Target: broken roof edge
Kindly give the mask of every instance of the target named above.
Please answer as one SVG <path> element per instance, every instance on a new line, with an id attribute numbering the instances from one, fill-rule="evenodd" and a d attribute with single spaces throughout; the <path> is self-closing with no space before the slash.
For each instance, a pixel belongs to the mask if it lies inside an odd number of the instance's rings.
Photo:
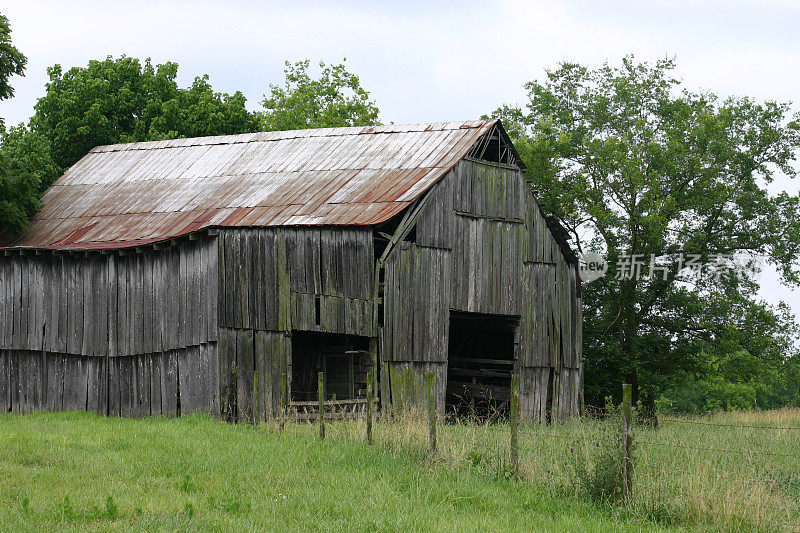
<path id="1" fill-rule="evenodd" d="M 99 241 L 29 246 L 22 245 L 0 246 L 0 252 L 48 252 L 55 253 L 114 252 L 127 251 L 166 244 L 204 234 L 215 235 L 220 231 L 230 230 L 231 231 L 251 229 L 317 228 L 341 228 L 365 229 L 375 227 L 355 224 L 323 224 L 317 225 L 305 224 L 259 225 L 245 226 L 213 224 L 190 229 L 165 237 L 132 240 L 128 241 Z M 390 219 L 405 211 L 405 209 L 389 218 Z"/>

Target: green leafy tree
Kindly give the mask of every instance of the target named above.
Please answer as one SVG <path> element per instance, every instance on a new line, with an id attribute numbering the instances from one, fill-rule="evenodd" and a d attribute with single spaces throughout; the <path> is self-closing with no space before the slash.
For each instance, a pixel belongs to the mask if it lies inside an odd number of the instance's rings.
<path id="1" fill-rule="evenodd" d="M 122 57 L 93 60 L 85 67 L 75 67 L 64 72 L 59 64 L 49 68 L 45 95 L 36 102 L 34 114 L 28 124 L 15 127 L 3 136 L 0 158 L 7 172 L 0 189 L 4 202 L 0 211 L 7 236 L 23 229 L 28 219 L 38 208 L 38 197 L 57 177 L 97 145 L 199 136 L 231 134 L 258 131 L 258 119 L 245 108 L 246 99 L 239 91 L 231 95 L 213 91 L 207 76 L 197 77 L 189 88 L 180 88 L 176 81 L 178 65 L 170 62 L 153 67 L 149 59 L 142 64 L 137 58 Z"/>
<path id="2" fill-rule="evenodd" d="M 370 100 L 368 92 L 361 87 L 359 77 L 347 71 L 344 64 L 326 66 L 324 62 L 318 63 L 322 74 L 315 80 L 309 73 L 310 61 L 306 60 L 292 64 L 286 61 L 284 86 L 270 85 L 270 92 L 262 102 L 264 110 L 261 114 L 262 128 L 267 131 L 277 131 L 297 129 L 354 126 L 378 125 L 379 110 L 374 102 Z"/>
<path id="3" fill-rule="evenodd" d="M 4 135 L 0 149 L 0 155 L 14 171 L 35 177 L 37 184 L 35 194 L 42 192 L 58 177 L 61 170 L 56 164 L 51 152 L 51 144 L 48 138 L 38 131 L 32 131 L 27 125 L 19 125 L 10 128 Z"/>
<path id="4" fill-rule="evenodd" d="M 45 96 L 39 99 L 28 129 L 49 141 L 49 151 L 58 172 L 63 172 L 97 145 L 199 136 L 231 134 L 258 131 L 258 123 L 255 116 L 245 108 L 246 99 L 239 91 L 231 95 L 214 92 L 206 76 L 196 78 L 189 89 L 179 88 L 176 81 L 178 64 L 170 62 L 154 67 L 148 58 L 143 65 L 138 59 L 123 56 L 117 59 L 109 57 L 102 61 L 92 60 L 87 67 L 76 67 L 64 72 L 59 64 L 48 69 L 49 78 Z"/>
<path id="5" fill-rule="evenodd" d="M 0 243 L 20 232 L 27 226 L 28 220 L 40 207 L 39 196 L 39 180 L 35 175 L 21 171 L 8 162 L 6 158 L 0 152 Z"/>
<path id="6" fill-rule="evenodd" d="M 675 66 L 671 59 L 639 64 L 629 55 L 618 67 L 607 64 L 594 70 L 568 62 L 547 73 L 547 80 L 527 83 L 529 101 L 526 108 L 501 107 L 493 115 L 503 118 L 528 169 L 527 177 L 546 211 L 557 217 L 574 238 L 578 250 L 606 253 L 610 271 L 600 280 L 584 285 L 587 401 L 600 402 L 605 395 L 617 392 L 622 379 L 633 384 L 639 400 L 651 407 L 662 392 L 693 376 L 703 377 L 715 373 L 707 354 L 714 353 L 718 362 L 744 351 L 756 357 L 786 358 L 792 354 L 792 346 L 775 337 L 787 324 L 778 320 L 778 312 L 755 299 L 756 283 L 735 268 L 691 274 L 679 261 L 696 253 L 705 264 L 723 254 L 761 254 L 779 268 L 785 283 L 797 284 L 800 247 L 800 203 L 796 195 L 768 193 L 767 186 L 777 171 L 795 178 L 794 153 L 800 143 L 800 125 L 790 117 L 788 104 L 731 98 L 722 101 L 712 94 L 687 91 L 670 75 Z M 651 277 L 615 276 L 616 266 L 638 258 L 650 262 L 651 255 L 668 257 L 666 273 L 658 271 Z"/>
<path id="7" fill-rule="evenodd" d="M 28 173 L 14 165 L 4 154 L 0 151 L 0 240 L 6 235 L 16 233 L 25 227 L 28 218 L 39 208 L 38 193 L 39 182 L 35 174 Z M 24 75 L 27 58 L 12 44 L 10 24 L 7 18 L 0 13 L 0 101 L 13 97 L 14 91 L 9 79 L 14 75 Z M 4 120 L 0 116 L 0 133 L 5 144 L 5 133 Z"/>
<path id="8" fill-rule="evenodd" d="M 27 58 L 12 44 L 10 23 L 6 16 L 0 14 L 0 100 L 4 100 L 14 96 L 14 90 L 10 83 L 10 78 L 14 75 L 24 76 L 24 74 Z M 0 127 L 3 123 L 3 119 L 0 117 Z"/>

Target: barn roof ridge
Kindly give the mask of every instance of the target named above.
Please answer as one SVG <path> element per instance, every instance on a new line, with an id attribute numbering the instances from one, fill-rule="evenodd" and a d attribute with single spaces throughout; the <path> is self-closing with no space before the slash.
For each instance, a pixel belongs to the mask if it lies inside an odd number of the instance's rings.
<path id="1" fill-rule="evenodd" d="M 496 124 L 500 119 L 484 119 L 469 121 L 447 121 L 424 123 L 411 123 L 365 126 L 356 126 L 267 131 L 236 134 L 210 136 L 184 137 L 164 140 L 131 142 L 97 146 L 91 149 L 89 153 L 97 153 L 123 151 L 164 149 L 191 146 L 229 145 L 259 142 L 274 142 L 278 141 L 305 138 L 338 137 L 360 135 L 388 135 L 396 133 L 403 133 L 433 131 L 440 131 L 477 128 Z"/>

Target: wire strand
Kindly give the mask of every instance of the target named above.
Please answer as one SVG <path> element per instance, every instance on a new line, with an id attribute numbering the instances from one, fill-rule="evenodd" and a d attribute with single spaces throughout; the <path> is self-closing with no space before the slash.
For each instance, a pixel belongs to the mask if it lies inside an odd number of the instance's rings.
<path id="1" fill-rule="evenodd" d="M 779 453 L 774 452 L 752 451 L 735 450 L 727 449 L 715 448 L 696 446 L 688 446 L 661 442 L 662 443 L 648 443 L 648 444 L 658 446 L 664 446 L 685 449 L 707 451 L 722 453 L 726 453 L 746 455 L 758 455 L 782 457 L 797 457 L 797 454 Z"/>
<path id="2" fill-rule="evenodd" d="M 791 430 L 800 431 L 800 427 L 794 426 L 778 426 L 756 425 L 745 425 L 727 424 L 710 422 L 694 421 L 677 418 L 665 418 L 660 418 L 660 422 L 673 422 L 687 424 L 703 425 L 721 427 L 728 427 L 740 429 L 762 429 L 785 430 Z"/>
<path id="3" fill-rule="evenodd" d="M 742 481 L 747 481 L 782 486 L 788 485 L 790 483 L 769 479 L 734 476 L 724 472 L 722 472 L 717 475 L 726 479 Z M 685 475 L 687 471 L 661 466 L 651 466 L 651 470 L 655 472 L 668 472 L 681 475 Z"/>

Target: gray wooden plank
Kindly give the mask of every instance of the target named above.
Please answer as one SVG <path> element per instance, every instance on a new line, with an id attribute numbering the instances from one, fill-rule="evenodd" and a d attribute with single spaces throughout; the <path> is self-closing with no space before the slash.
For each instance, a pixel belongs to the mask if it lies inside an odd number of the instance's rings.
<path id="1" fill-rule="evenodd" d="M 15 360 L 14 370 L 16 387 L 16 399 L 15 403 L 17 412 L 21 414 L 27 414 L 32 412 L 30 395 L 31 396 L 30 374 L 28 368 L 28 352 L 24 350 L 17 350 L 14 356 Z"/>
<path id="2" fill-rule="evenodd" d="M 272 359 L 273 355 L 270 342 L 270 332 L 262 331 L 255 331 L 254 360 L 254 371 L 258 373 L 259 377 L 258 388 L 258 399 L 254 415 L 259 422 L 270 417 L 272 410 L 272 388 L 274 380 L 272 373 Z"/>
<path id="3" fill-rule="evenodd" d="M 128 305 L 127 301 L 129 284 L 128 285 L 127 272 L 128 270 L 125 256 L 119 256 L 115 258 L 115 271 L 117 280 L 116 303 L 117 316 L 116 338 L 116 348 L 114 353 L 115 357 L 129 354 L 128 339 L 130 331 L 128 317 Z"/>
<path id="4" fill-rule="evenodd" d="M 206 413 L 217 414 L 219 410 L 218 385 L 217 346 L 213 344 L 204 343 L 199 346 L 199 364 L 200 402 L 200 409 Z"/>
<path id="5" fill-rule="evenodd" d="M 88 357 L 85 362 L 87 369 L 87 388 L 86 411 L 93 412 L 99 414 L 105 414 L 106 410 L 102 403 L 103 394 L 102 393 L 105 387 L 105 381 L 103 378 L 102 363 L 105 358 L 99 357 Z"/>
<path id="6" fill-rule="evenodd" d="M 141 351 L 144 353 L 153 353 L 156 349 L 154 339 L 154 282 L 153 278 L 154 260 L 154 253 L 142 254 L 142 268 L 141 272 L 142 292 L 142 328 Z"/>
<path id="7" fill-rule="evenodd" d="M 168 274 L 166 253 L 162 250 L 154 252 L 153 267 L 153 296 L 154 300 L 153 305 L 154 312 L 153 323 L 153 353 L 160 353 L 166 350 L 166 339 L 168 335 L 166 331 L 167 325 L 167 315 L 171 313 L 169 306 L 170 302 L 168 292 L 168 284 L 166 278 Z"/>
<path id="8" fill-rule="evenodd" d="M 117 358 L 119 382 L 118 383 L 120 400 L 119 405 L 120 416 L 127 417 L 135 417 L 135 369 L 134 356 L 121 356 Z"/>
<path id="9" fill-rule="evenodd" d="M 107 411 L 109 416 L 121 416 L 121 401 L 120 378 L 120 361 L 124 358 L 118 357 L 110 357 L 106 359 L 108 386 Z"/>
<path id="10" fill-rule="evenodd" d="M 63 366 L 63 382 L 62 409 L 65 411 L 74 411 L 78 409 L 78 369 L 77 360 L 79 356 L 70 354 L 64 356 L 62 360 Z"/>
<path id="11" fill-rule="evenodd" d="M 151 392 L 150 389 L 151 380 L 150 369 L 150 354 L 140 354 L 133 357 L 134 371 L 135 375 L 134 382 L 134 416 L 139 417 L 149 416 L 151 414 L 150 401 Z"/>
<path id="12" fill-rule="evenodd" d="M 189 264 L 190 257 L 186 245 L 181 244 L 174 247 L 178 257 L 177 283 L 178 297 L 178 317 L 175 348 L 182 348 L 190 344 L 191 340 L 187 326 L 190 322 L 189 318 L 190 312 L 189 308 L 190 304 L 189 298 L 190 290 L 189 286 L 190 282 L 188 273 L 191 268 Z"/>
<path id="13" fill-rule="evenodd" d="M 176 350 L 178 375 L 178 388 L 181 411 L 181 416 L 187 415 L 193 413 L 197 410 L 196 400 L 197 392 L 197 364 L 194 347 L 189 347 Z"/>
<path id="14" fill-rule="evenodd" d="M 47 374 L 46 358 L 47 354 L 42 351 L 37 352 L 31 352 L 31 358 L 35 368 L 35 384 L 34 405 L 35 411 L 42 411 L 46 410 L 46 396 Z"/>
<path id="15" fill-rule="evenodd" d="M 97 259 L 94 284 L 95 296 L 95 309 L 93 314 L 95 322 L 93 343 L 94 347 L 93 352 L 94 356 L 105 356 L 108 352 L 109 329 L 111 326 L 112 319 L 109 315 L 109 296 L 110 284 L 108 278 L 108 268 L 107 264 L 110 256 L 101 256 Z"/>
<path id="16" fill-rule="evenodd" d="M 148 361 L 150 368 L 150 410 L 152 415 L 159 416 L 163 415 L 162 406 L 162 369 L 163 365 L 161 360 L 162 358 L 160 353 L 148 354 Z"/>
<path id="17" fill-rule="evenodd" d="M 174 349 L 160 353 L 158 359 L 159 360 L 161 379 L 161 411 L 163 416 L 170 417 L 175 417 L 178 413 L 178 382 L 177 353 Z"/>
<path id="18" fill-rule="evenodd" d="M 35 310 L 35 318 L 32 322 L 32 343 L 28 349 L 39 352 L 41 351 L 44 343 L 45 328 L 46 320 L 46 308 L 44 286 L 45 281 L 44 278 L 45 274 L 44 269 L 46 257 L 42 256 L 34 256 L 32 264 L 33 269 L 32 274 L 33 292 L 31 300 Z"/>
<path id="19" fill-rule="evenodd" d="M 285 373 L 290 376 L 291 372 L 290 364 L 292 353 L 292 348 L 291 337 L 284 333 L 275 331 L 277 332 L 269 332 L 269 344 L 271 347 L 271 356 L 270 358 L 272 366 L 271 375 L 272 392 L 271 399 L 273 416 L 278 413 L 281 395 L 281 375 Z"/>
<path id="20" fill-rule="evenodd" d="M 237 385 L 237 401 L 239 416 L 239 420 L 245 422 L 252 422 L 253 410 L 252 394 L 254 379 L 254 332 L 251 330 L 236 330 L 237 339 L 236 346 L 236 365 L 238 374 Z"/>
<path id="21" fill-rule="evenodd" d="M 181 284 L 180 270 L 181 260 L 179 247 L 173 246 L 169 248 L 167 262 L 168 260 L 167 272 L 169 303 L 169 307 L 167 313 L 167 320 L 168 342 L 166 347 L 171 351 L 180 347 L 180 325 L 183 321 L 182 317 L 181 292 L 180 288 Z"/>
<path id="22" fill-rule="evenodd" d="M 11 335 L 10 348 L 15 349 L 21 345 L 19 338 L 21 327 L 22 310 L 21 291 L 21 259 L 14 256 L 11 261 L 11 278 L 10 282 L 11 284 L 10 295 L 11 305 L 14 310 L 19 310 L 19 312 L 13 312 L 11 316 L 13 320 L 11 324 Z"/>
<path id="23" fill-rule="evenodd" d="M 218 395 L 220 403 L 220 416 L 226 417 L 227 411 L 228 385 L 229 387 L 231 365 L 235 363 L 236 359 L 236 337 L 235 330 L 228 328 L 219 328 L 219 339 L 217 344 L 219 367 L 218 381 L 217 379 L 219 393 Z"/>
<path id="24" fill-rule="evenodd" d="M 75 360 L 75 410 L 87 410 L 88 400 L 88 391 L 89 371 L 87 363 L 87 356 L 77 356 Z"/>
<path id="25" fill-rule="evenodd" d="M 63 381 L 63 354 L 51 353 L 45 358 L 45 370 L 47 377 L 45 388 L 45 408 L 49 411 L 62 411 Z"/>
<path id="26" fill-rule="evenodd" d="M 264 329 L 274 330 L 278 328 L 278 308 L 277 295 L 278 297 L 277 285 L 275 247 L 275 232 L 271 229 L 266 229 L 261 231 L 261 242 L 260 246 L 262 253 L 262 262 L 259 266 L 263 273 L 264 317 L 263 325 Z"/>
<path id="27" fill-rule="evenodd" d="M 8 352 L 9 358 L 9 368 L 8 372 L 9 378 L 9 397 L 10 411 L 16 413 L 21 412 L 20 393 L 20 385 L 19 381 L 20 371 L 20 359 L 18 350 L 11 350 Z"/>
<path id="28" fill-rule="evenodd" d="M 11 399 L 10 386 L 9 351 L 4 349 L 0 349 L 0 412 L 4 413 L 10 411 L 10 397 Z"/>
<path id="29" fill-rule="evenodd" d="M 196 306 L 198 319 L 197 320 L 197 337 L 199 343 L 205 343 L 209 342 L 208 330 L 209 302 L 210 297 L 208 293 L 209 283 L 208 275 L 209 271 L 209 262 L 210 246 L 208 240 L 204 240 L 198 243 L 197 284 L 197 293 Z"/>
<path id="30" fill-rule="evenodd" d="M 0 253 L 0 350 L 8 348 L 6 337 L 6 332 L 11 330 L 8 327 L 8 318 L 13 312 L 13 308 L 10 304 L 8 296 L 8 281 L 10 277 L 7 270 L 8 262 L 4 256 Z M 0 411 L 2 407 L 0 404 Z"/>
<path id="31" fill-rule="evenodd" d="M 193 247 L 192 270 L 191 274 L 192 278 L 191 306 L 192 318 L 192 343 L 198 345 L 206 341 L 204 333 L 205 329 L 204 320 L 204 307 L 201 288 L 203 284 L 202 272 L 203 266 L 203 245 L 201 241 L 194 241 Z"/>

